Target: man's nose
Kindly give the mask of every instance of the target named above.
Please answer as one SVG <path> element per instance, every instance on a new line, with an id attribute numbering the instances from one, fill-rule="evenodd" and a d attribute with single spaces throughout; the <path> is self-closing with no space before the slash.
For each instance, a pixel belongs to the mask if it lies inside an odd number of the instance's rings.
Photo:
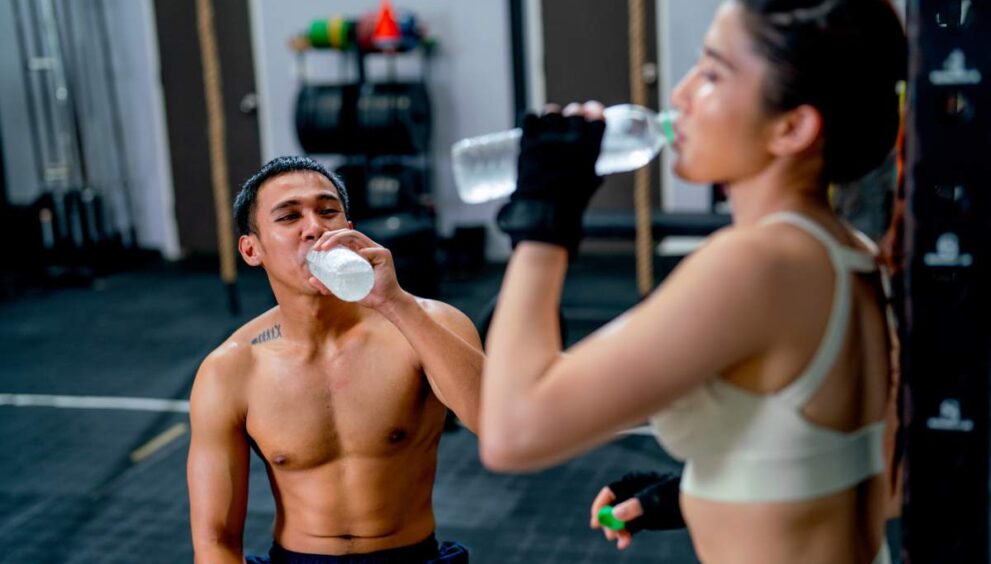
<path id="1" fill-rule="evenodd" d="M 301 236 L 305 241 L 316 240 L 321 236 L 325 230 L 325 228 L 320 221 L 320 219 L 315 213 L 304 213 L 303 215 Z"/>

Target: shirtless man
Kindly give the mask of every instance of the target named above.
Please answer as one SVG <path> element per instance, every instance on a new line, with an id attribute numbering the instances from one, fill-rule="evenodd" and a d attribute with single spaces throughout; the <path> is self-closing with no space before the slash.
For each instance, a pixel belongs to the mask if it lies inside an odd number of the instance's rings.
<path id="1" fill-rule="evenodd" d="M 193 542 L 197 563 L 244 562 L 242 540 L 247 503 L 250 444 L 264 460 L 276 505 L 271 562 L 352 562 L 345 555 L 382 557 L 374 562 L 467 562 L 467 552 L 458 544 L 436 542 L 431 501 L 438 445 L 448 407 L 474 432 L 477 426 L 482 355 L 479 337 L 470 319 L 450 305 L 411 296 L 398 285 L 390 252 L 351 228 L 344 185 L 319 164 L 305 157 L 281 157 L 267 164 L 242 187 L 235 204 L 240 254 L 249 265 L 264 267 L 278 305 L 241 327 L 203 361 L 191 392 L 191 440 L 187 468 Z M 310 275 L 304 257 L 311 248 L 326 249 L 346 245 L 371 261 L 376 276 L 373 291 L 359 303 L 342 302 Z M 248 562 L 268 562 L 250 556 Z"/>

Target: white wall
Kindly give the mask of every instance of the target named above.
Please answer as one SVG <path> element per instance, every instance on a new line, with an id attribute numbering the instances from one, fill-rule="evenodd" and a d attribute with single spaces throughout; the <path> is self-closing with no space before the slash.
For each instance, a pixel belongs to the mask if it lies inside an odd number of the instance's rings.
<path id="1" fill-rule="evenodd" d="M 105 0 L 108 7 L 115 74 L 117 78 L 117 94 L 123 117 L 123 136 L 125 140 L 128 181 L 131 190 L 139 243 L 142 247 L 160 250 L 165 258 L 178 259 L 180 252 L 175 218 L 173 185 L 163 92 L 160 79 L 159 48 L 154 12 L 153 0 Z"/>
<path id="2" fill-rule="evenodd" d="M 680 80 L 697 61 L 705 34 L 716 11 L 723 0 L 658 0 L 657 19 L 658 52 L 661 58 L 661 87 L 660 107 L 670 107 L 671 92 Z M 662 202 L 665 210 L 685 212 L 698 211 L 708 211 L 711 205 L 711 191 L 708 186 L 688 183 L 676 177 L 671 170 L 670 151 L 662 151 Z"/>
<path id="3" fill-rule="evenodd" d="M 144 248 L 160 250 L 166 258 L 176 258 L 179 252 L 173 205 L 171 172 L 158 63 L 158 48 L 152 0 L 107 0 L 117 97 L 121 105 L 125 154 L 117 156 L 126 159 L 127 182 L 139 245 Z M 29 117 L 22 70 L 24 60 L 17 43 L 13 17 L 12 1 L 0 2 L 0 121 L 9 199 L 16 204 L 30 204 L 43 190 L 31 139 L 33 133 Z M 119 176 L 114 167 L 94 168 L 90 171 L 92 185 L 107 196 L 106 205 L 118 209 L 125 204 L 123 198 L 115 198 L 106 183 L 119 183 Z M 101 122 L 95 141 L 112 146 L 110 123 Z"/>
<path id="4" fill-rule="evenodd" d="M 432 145 L 435 157 L 434 191 L 441 234 L 448 236 L 458 224 L 490 224 L 489 254 L 499 254 L 504 242 L 490 228 L 498 203 L 466 205 L 459 200 L 454 187 L 450 164 L 450 146 L 461 138 L 513 127 L 512 70 L 508 3 L 503 1 L 425 0 L 393 2 L 393 7 L 411 9 L 438 41 L 438 47 L 427 68 L 427 87 L 432 100 L 433 118 Z M 263 161 L 284 154 L 302 153 L 295 135 L 293 112 L 298 85 L 295 57 L 286 46 L 290 37 L 308 28 L 310 20 L 337 15 L 356 17 L 379 8 L 379 0 L 339 0 L 329 3 L 324 0 L 250 0 L 254 56 L 258 88 L 260 129 Z M 333 52 L 319 52 L 306 55 L 307 76 L 314 81 L 345 81 L 356 76 L 341 55 Z M 400 76 L 416 74 L 420 67 L 418 55 L 402 55 L 397 65 Z M 371 56 L 368 61 L 368 80 L 384 77 L 382 56 Z"/>

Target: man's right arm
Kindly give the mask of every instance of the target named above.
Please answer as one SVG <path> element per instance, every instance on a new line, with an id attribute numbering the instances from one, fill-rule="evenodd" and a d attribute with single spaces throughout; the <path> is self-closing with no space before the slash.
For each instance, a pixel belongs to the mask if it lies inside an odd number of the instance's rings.
<path id="1" fill-rule="evenodd" d="M 189 492 L 191 529 L 196 563 L 243 562 L 242 538 L 247 505 L 249 453 L 245 430 L 245 411 L 239 388 L 232 385 L 228 376 L 235 372 L 225 353 L 214 353 L 203 362 L 195 379 L 190 403 L 191 440 L 187 464 L 187 479 Z"/>

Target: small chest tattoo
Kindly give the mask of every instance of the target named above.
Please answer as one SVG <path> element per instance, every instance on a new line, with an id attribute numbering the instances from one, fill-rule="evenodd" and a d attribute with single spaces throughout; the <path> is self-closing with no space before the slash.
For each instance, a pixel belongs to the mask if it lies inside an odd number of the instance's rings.
<path id="1" fill-rule="evenodd" d="M 281 338 L 281 326 L 277 324 L 270 328 L 267 329 L 251 340 L 251 344 L 253 345 L 262 343 L 276 339 Z"/>

